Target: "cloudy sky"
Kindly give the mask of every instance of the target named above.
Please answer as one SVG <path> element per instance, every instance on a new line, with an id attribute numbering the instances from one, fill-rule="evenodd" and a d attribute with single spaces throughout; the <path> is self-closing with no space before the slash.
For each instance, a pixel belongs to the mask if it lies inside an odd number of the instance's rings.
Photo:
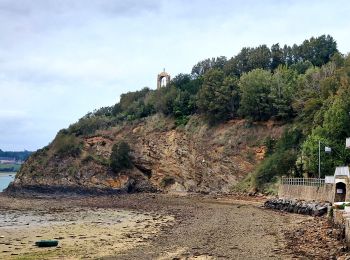
<path id="1" fill-rule="evenodd" d="M 156 1 L 146 0 L 0 0 L 0 150 L 35 150 L 48 144 L 59 130 L 76 121 L 88 112 L 100 107 L 112 105 L 118 101 L 120 94 L 147 86 L 154 89 L 156 85 L 156 76 L 164 67 L 172 76 L 182 72 L 189 72 L 195 63 L 205 58 L 223 55 L 230 57 L 234 55 L 244 46 L 256 46 L 264 43 L 270 45 L 274 43 L 286 44 L 301 43 L 304 39 L 329 33 L 337 40 L 339 50 L 344 53 L 350 52 L 350 4 L 348 0 L 340 1 L 254 0 L 190 0 Z"/>

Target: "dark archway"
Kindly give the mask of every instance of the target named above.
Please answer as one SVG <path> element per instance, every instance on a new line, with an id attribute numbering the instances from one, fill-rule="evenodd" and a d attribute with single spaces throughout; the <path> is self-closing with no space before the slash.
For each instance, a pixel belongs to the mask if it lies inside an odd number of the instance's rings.
<path id="1" fill-rule="evenodd" d="M 335 197 L 334 201 L 337 202 L 344 202 L 346 197 L 346 184 L 342 182 L 337 182 L 339 183 L 336 183 L 335 193 Z"/>
<path id="2" fill-rule="evenodd" d="M 170 82 L 170 76 L 169 74 L 165 72 L 165 69 L 164 71 L 159 74 L 158 73 L 157 80 L 157 89 L 161 88 L 162 87 L 167 86 Z"/>

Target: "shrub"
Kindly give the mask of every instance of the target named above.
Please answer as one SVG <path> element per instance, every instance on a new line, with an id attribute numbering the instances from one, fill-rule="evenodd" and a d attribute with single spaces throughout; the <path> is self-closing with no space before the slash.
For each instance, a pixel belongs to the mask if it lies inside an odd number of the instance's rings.
<path id="1" fill-rule="evenodd" d="M 112 146 L 112 152 L 110 158 L 110 167 L 111 167 L 113 171 L 117 173 L 123 169 L 128 169 L 132 167 L 132 163 L 130 157 L 130 147 L 127 142 L 126 142 L 122 140 Z"/>
<path id="2" fill-rule="evenodd" d="M 96 130 L 106 129 L 113 125 L 117 124 L 116 123 L 115 119 L 109 117 L 103 116 L 96 116 L 88 114 L 87 115 L 74 124 L 70 125 L 67 132 L 78 136 L 82 135 L 83 136 L 87 136 L 95 133 Z"/>
<path id="3" fill-rule="evenodd" d="M 268 185 L 276 183 L 279 176 L 287 175 L 298 174 L 298 170 L 296 166 L 296 162 L 298 157 L 298 153 L 299 145 L 302 140 L 302 135 L 300 130 L 298 129 L 291 130 L 287 129 L 282 135 L 275 145 L 273 140 L 273 149 L 265 160 L 260 164 L 252 175 L 251 182 L 252 180 L 252 186 L 259 189 L 265 189 Z M 268 138 L 266 142 L 271 142 Z"/>
<path id="4" fill-rule="evenodd" d="M 56 154 L 62 157 L 67 156 L 71 156 L 75 157 L 79 156 L 81 152 L 81 148 L 82 144 L 78 138 L 72 135 L 68 135 L 60 133 L 56 136 L 56 137 L 53 143 L 53 147 Z"/>
<path id="5" fill-rule="evenodd" d="M 169 176 L 165 176 L 161 181 L 160 185 L 164 188 L 171 185 L 175 183 L 175 179 L 173 177 Z"/>

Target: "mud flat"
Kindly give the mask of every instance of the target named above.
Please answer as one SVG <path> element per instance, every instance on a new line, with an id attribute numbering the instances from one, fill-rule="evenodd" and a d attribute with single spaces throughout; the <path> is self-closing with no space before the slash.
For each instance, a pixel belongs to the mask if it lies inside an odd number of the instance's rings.
<path id="1" fill-rule="evenodd" d="M 158 194 L 129 194 L 116 196 L 72 197 L 63 196 L 57 197 L 17 198 L 0 195 L 0 237 L 0 259 L 7 259 L 185 259 L 338 259 L 346 259 L 347 255 L 341 241 L 337 240 L 339 233 L 328 225 L 326 219 L 268 210 L 262 207 L 264 199 L 232 196 L 212 196 L 190 195 L 183 196 Z M 37 239 L 59 239 L 59 247 L 48 249 L 32 246 Z"/>
<path id="2" fill-rule="evenodd" d="M 149 238 L 157 235 L 162 227 L 171 224 L 174 219 L 172 216 L 165 216 L 154 213 L 150 213 L 119 209 L 111 209 L 88 207 L 82 208 L 78 206 L 70 207 L 65 203 L 57 207 L 58 203 L 52 206 L 48 206 L 46 201 L 42 206 L 38 205 L 35 209 L 31 210 L 25 204 L 21 209 L 5 208 L 3 204 L 0 210 L 0 259 L 80 259 L 99 258 L 105 256 L 118 255 L 120 252 L 130 250 L 135 247 L 149 243 Z M 35 241 L 43 239 L 55 239 L 59 241 L 59 246 L 51 248 L 39 248 L 35 246 Z M 24 200 L 16 200 L 17 205 L 28 202 L 28 199 Z M 45 210 L 45 203 L 47 207 Z"/>

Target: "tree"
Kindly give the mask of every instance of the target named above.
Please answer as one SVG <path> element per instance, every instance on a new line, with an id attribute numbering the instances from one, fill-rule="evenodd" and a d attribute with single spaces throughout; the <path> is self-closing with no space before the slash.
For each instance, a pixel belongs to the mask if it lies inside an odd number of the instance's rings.
<path id="1" fill-rule="evenodd" d="M 283 59 L 286 65 L 290 66 L 291 65 L 294 63 L 294 58 L 292 48 L 290 46 L 284 45 L 282 52 L 283 52 Z"/>
<path id="2" fill-rule="evenodd" d="M 307 61 L 299 61 L 295 63 L 290 65 L 290 68 L 294 70 L 299 74 L 305 74 L 305 73 L 308 69 L 313 67 L 313 65 L 310 61 L 306 60 Z"/>
<path id="3" fill-rule="evenodd" d="M 279 66 L 285 64 L 285 61 L 283 55 L 283 51 L 280 47 L 278 43 L 271 46 L 271 61 L 270 68 L 272 71 L 276 69 Z"/>
<path id="4" fill-rule="evenodd" d="M 202 83 L 201 77 L 197 78 L 193 78 L 190 74 L 178 74 L 178 75 L 174 77 L 171 81 L 170 85 L 174 86 L 174 87 L 183 91 L 186 91 L 193 95 L 197 93 Z"/>
<path id="5" fill-rule="evenodd" d="M 243 74 L 239 81 L 239 85 L 241 96 L 239 114 L 247 118 L 255 120 L 265 120 L 269 119 L 272 114 L 273 109 L 271 95 L 270 97 L 272 82 L 272 77 L 270 72 L 260 69 L 255 69 L 250 72 Z"/>
<path id="6" fill-rule="evenodd" d="M 298 147 L 302 139 L 302 133 L 297 129 L 286 129 L 280 138 L 275 145 L 275 151 L 267 156 L 267 157 L 256 169 L 252 177 L 253 183 L 256 187 L 262 187 L 267 183 L 276 182 L 276 176 L 291 175 L 297 171 L 296 165 L 297 157 L 297 153 Z"/>
<path id="7" fill-rule="evenodd" d="M 338 52 L 337 48 L 337 44 L 333 38 L 329 35 L 322 35 L 316 38 L 313 37 L 308 40 L 305 40 L 299 47 L 299 57 L 304 61 L 308 60 L 315 66 L 321 66 L 325 64 L 330 61 L 331 57 Z"/>
<path id="8" fill-rule="evenodd" d="M 170 86 L 163 87 L 155 91 L 150 98 L 150 102 L 154 107 L 157 112 L 161 112 L 165 115 L 173 115 L 174 113 L 174 109 L 173 111 L 174 106 L 174 102 L 178 94 L 181 90 L 177 89 L 174 85 L 168 85 Z"/>
<path id="9" fill-rule="evenodd" d="M 239 93 L 238 89 L 237 80 L 235 77 L 225 77 L 223 71 L 214 69 L 210 71 L 206 74 L 204 76 L 203 86 L 198 93 L 198 99 L 197 104 L 199 109 L 206 117 L 210 123 L 215 123 L 226 120 L 233 117 L 237 115 L 237 111 L 239 102 Z"/>
<path id="10" fill-rule="evenodd" d="M 272 77 L 273 84 L 271 86 L 271 92 L 270 96 L 272 100 L 273 114 L 275 116 L 279 119 L 287 119 L 293 117 L 293 110 L 292 105 L 293 97 L 295 93 L 295 89 L 297 78 L 297 73 L 293 70 L 289 69 L 285 66 L 279 66 L 276 70 Z"/>
<path id="11" fill-rule="evenodd" d="M 270 67 L 271 57 L 271 53 L 269 48 L 265 45 L 261 45 L 255 48 L 250 48 L 250 49 L 248 57 L 248 66 L 249 70 L 248 71 L 259 68 L 261 69 L 268 70 Z"/>
<path id="12" fill-rule="evenodd" d="M 112 146 L 112 152 L 110 156 L 110 166 L 113 171 L 117 173 L 122 170 L 124 169 L 128 169 L 132 167 L 132 163 L 130 157 L 130 147 L 127 142 L 126 142 L 122 140 Z"/>
<path id="13" fill-rule="evenodd" d="M 196 103 L 195 96 L 191 95 L 186 91 L 180 91 L 174 101 L 173 106 L 173 110 L 174 116 L 176 120 L 176 125 L 185 125 L 188 121 L 188 116 L 192 114 L 196 111 L 197 108 Z"/>
<path id="14" fill-rule="evenodd" d="M 350 93 L 350 84 L 345 84 L 340 88 L 335 96 L 327 100 L 331 100 L 330 104 L 326 103 L 324 115 L 324 119 L 322 120 L 322 124 L 315 127 L 307 138 L 303 145 L 303 151 L 306 159 L 305 170 L 311 175 L 315 176 L 318 170 L 318 141 L 321 141 L 322 147 L 326 145 L 331 147 L 333 151 L 331 155 L 325 155 L 322 151 L 321 156 L 322 177 L 326 174 L 333 174 L 335 167 L 350 163 L 350 152 L 346 150 L 344 145 L 345 139 L 350 136 L 350 115 L 349 117 L 350 105 L 349 97 Z"/>
<path id="15" fill-rule="evenodd" d="M 229 60 L 226 64 L 224 68 L 226 75 L 236 76 L 238 77 L 245 73 L 258 68 L 265 69 L 269 69 L 270 65 L 271 57 L 270 49 L 266 45 L 262 45 L 255 48 L 244 48 L 234 57 Z"/>
<path id="16" fill-rule="evenodd" d="M 213 58 L 209 59 L 209 58 L 199 62 L 194 66 L 193 66 L 191 74 L 195 77 L 198 77 L 203 75 L 207 72 L 212 69 L 223 69 L 227 61 L 227 58 L 224 56 L 219 56 L 221 57 Z"/>

